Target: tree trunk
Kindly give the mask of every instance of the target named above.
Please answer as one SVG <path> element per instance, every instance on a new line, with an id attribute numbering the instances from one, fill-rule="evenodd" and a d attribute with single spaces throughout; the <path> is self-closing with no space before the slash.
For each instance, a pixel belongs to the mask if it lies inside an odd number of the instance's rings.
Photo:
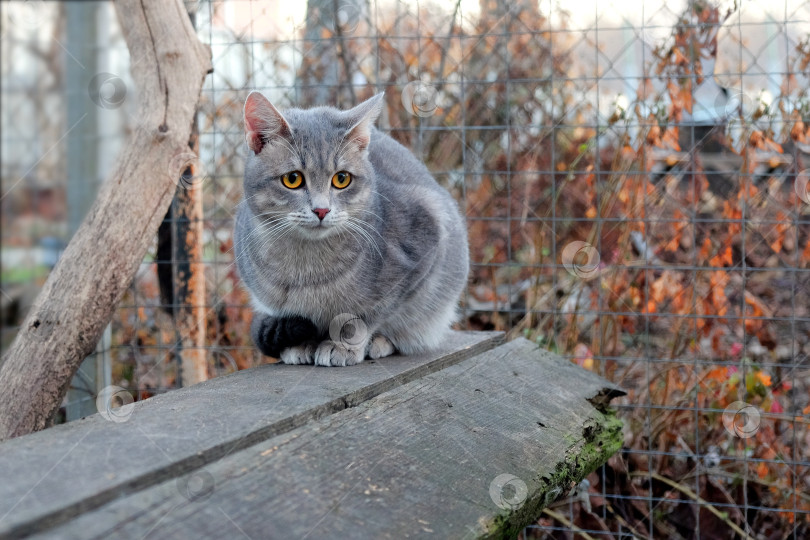
<path id="1" fill-rule="evenodd" d="M 203 251 L 203 219 L 202 182 L 205 177 L 199 156 L 199 131 L 196 111 L 188 144 L 190 162 L 182 173 L 174 198 L 159 228 L 157 252 L 158 276 L 161 292 L 161 301 L 168 312 L 172 315 L 175 327 L 175 341 L 172 353 L 177 364 L 176 386 L 189 386 L 207 380 L 208 376 L 205 345 L 206 329 L 204 265 L 202 261 Z M 192 26 L 196 27 L 196 6 L 186 5 Z"/>
<path id="2" fill-rule="evenodd" d="M 176 336 L 175 353 L 180 361 L 178 386 L 189 386 L 207 380 L 207 359 L 204 347 L 206 329 L 205 306 L 205 278 L 202 257 L 203 236 L 202 173 L 198 160 L 183 171 L 182 178 L 191 181 L 187 183 L 181 180 L 172 205 L 172 276 L 174 294 L 173 315 Z M 195 121 L 188 147 L 195 153 L 199 153 L 198 132 Z"/>
<path id="3" fill-rule="evenodd" d="M 297 92 L 296 106 L 331 105 L 347 107 L 357 105 L 357 96 L 352 85 L 353 74 L 357 69 L 355 56 L 349 44 L 360 31 L 368 18 L 368 0 L 307 0 L 306 24 L 303 45 L 303 59 L 296 78 Z"/>
<path id="4" fill-rule="evenodd" d="M 101 190 L 92 208 L 43 287 L 0 368 L 0 441 L 46 427 L 59 407 L 72 376 L 84 358 L 91 352 L 140 264 L 171 201 L 184 166 L 194 113 L 204 78 L 211 70 L 210 49 L 198 40 L 180 0 L 120 0 L 114 5 L 132 58 L 132 75 L 138 86 L 140 122 Z"/>

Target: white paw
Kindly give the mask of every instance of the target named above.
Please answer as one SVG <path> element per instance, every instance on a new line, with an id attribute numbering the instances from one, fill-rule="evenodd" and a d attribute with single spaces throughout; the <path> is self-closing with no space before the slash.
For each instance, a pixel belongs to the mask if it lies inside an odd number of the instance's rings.
<path id="1" fill-rule="evenodd" d="M 330 339 L 319 344 L 314 354 L 314 364 L 324 366 L 348 366 L 357 364 L 363 361 L 364 357 L 363 352 L 365 348 L 348 347 L 340 343 L 335 342 Z"/>
<path id="2" fill-rule="evenodd" d="M 375 359 L 386 357 L 392 355 L 395 351 L 394 346 L 388 338 L 382 335 L 376 335 L 371 340 L 368 351 L 368 358 Z"/>
<path id="3" fill-rule="evenodd" d="M 292 365 L 307 364 L 313 364 L 315 348 L 313 344 L 305 344 L 288 348 L 282 351 L 280 358 L 281 362 Z"/>

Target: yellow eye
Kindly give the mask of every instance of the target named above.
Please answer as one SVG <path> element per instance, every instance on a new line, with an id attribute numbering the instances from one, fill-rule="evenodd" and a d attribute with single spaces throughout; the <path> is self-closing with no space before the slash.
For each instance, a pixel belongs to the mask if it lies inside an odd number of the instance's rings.
<path id="1" fill-rule="evenodd" d="M 302 185 L 304 181 L 304 177 L 302 173 L 298 171 L 293 171 L 282 175 L 281 179 L 284 186 L 290 189 L 294 189 L 298 188 Z"/>
<path id="2" fill-rule="evenodd" d="M 345 171 L 341 171 L 332 176 L 332 184 L 335 188 L 340 189 L 344 189 L 349 185 L 351 181 L 351 174 Z"/>

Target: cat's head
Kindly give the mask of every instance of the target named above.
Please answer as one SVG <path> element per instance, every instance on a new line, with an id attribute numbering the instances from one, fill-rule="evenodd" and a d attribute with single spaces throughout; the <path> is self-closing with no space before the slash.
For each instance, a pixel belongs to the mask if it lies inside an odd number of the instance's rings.
<path id="1" fill-rule="evenodd" d="M 329 107 L 320 107 L 308 110 L 290 109 L 282 115 L 261 93 L 253 92 L 247 98 L 244 111 L 244 125 L 249 152 L 245 168 L 244 197 L 253 213 L 266 223 L 275 227 L 280 225 L 304 238 L 315 239 L 325 238 L 351 226 L 352 220 L 368 221 L 370 211 L 368 206 L 375 189 L 373 169 L 367 157 L 373 124 L 382 110 L 384 94 L 378 94 L 347 112 Z"/>

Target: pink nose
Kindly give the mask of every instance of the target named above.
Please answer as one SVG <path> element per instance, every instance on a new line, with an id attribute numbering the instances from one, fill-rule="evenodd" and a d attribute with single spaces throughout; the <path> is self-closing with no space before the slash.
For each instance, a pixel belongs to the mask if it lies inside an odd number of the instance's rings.
<path id="1" fill-rule="evenodd" d="M 317 208 L 313 209 L 313 211 L 318 217 L 321 222 L 325 217 L 330 211 L 330 209 L 326 208 Z"/>

